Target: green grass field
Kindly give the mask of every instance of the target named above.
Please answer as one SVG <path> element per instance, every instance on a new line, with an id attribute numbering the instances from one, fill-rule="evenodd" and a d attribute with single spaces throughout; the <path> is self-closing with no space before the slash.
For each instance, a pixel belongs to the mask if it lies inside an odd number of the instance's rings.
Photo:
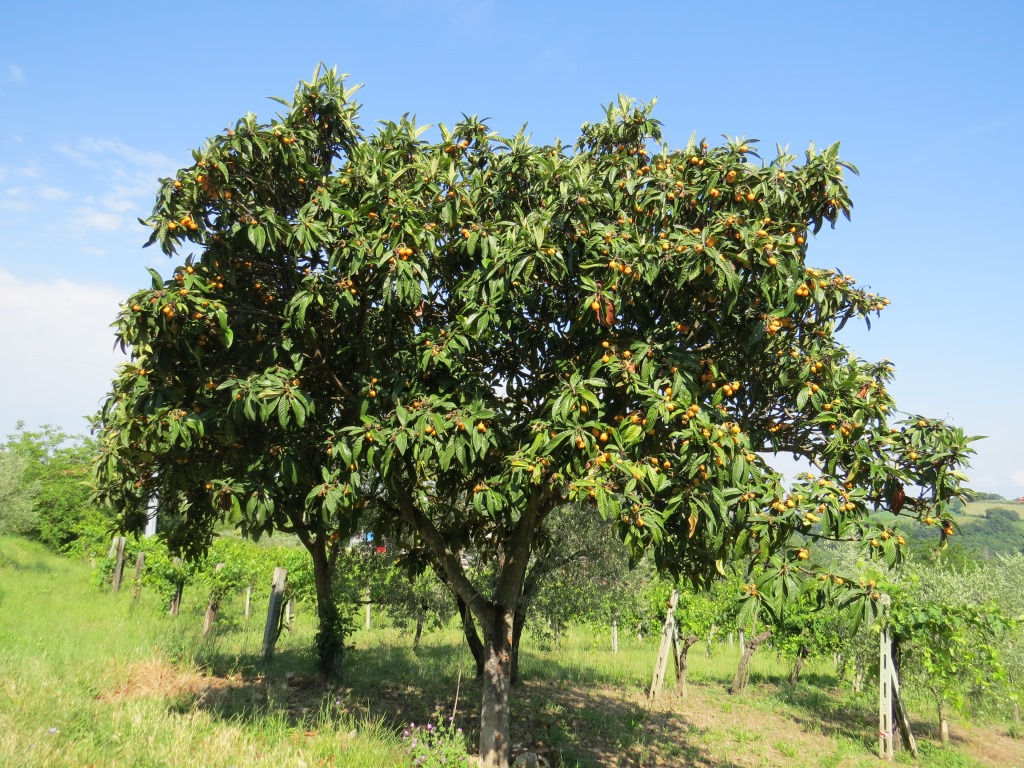
<path id="1" fill-rule="evenodd" d="M 315 676 L 310 648 L 313 630 L 308 611 L 298 613 L 294 634 L 283 633 L 274 662 L 265 666 L 257 660 L 263 633 L 259 611 L 246 623 L 239 600 L 225 605 L 211 638 L 201 638 L 203 595 L 187 593 L 181 616 L 172 620 L 145 594 L 133 603 L 129 589 L 115 596 L 90 585 L 90 565 L 59 559 L 22 541 L 0 538 L 0 766 L 392 766 L 409 764 L 401 734 L 411 722 L 424 723 L 439 708 L 448 715 L 459 698 L 456 719 L 472 741 L 479 690 L 472 678 L 471 659 L 454 627 L 427 634 L 418 653 L 412 653 L 410 636 L 388 626 L 353 634 L 343 686 L 330 689 Z M 522 658 L 523 685 L 516 690 L 513 708 L 513 741 L 535 747 L 561 766 L 877 767 L 873 690 L 856 695 L 838 682 L 831 663 L 810 663 L 795 691 L 788 688 L 789 665 L 768 652 L 755 656 L 750 690 L 732 697 L 725 690 L 735 670 L 739 650 L 724 643 L 709 656 L 701 644 L 692 648 L 689 696 L 669 690 L 653 705 L 644 698 L 656 652 L 655 639 L 621 635 L 619 653 L 612 653 L 606 632 L 575 630 L 556 648 L 528 636 Z M 953 722 L 954 746 L 942 750 L 933 740 L 935 718 L 924 711 L 913 715 L 922 750 L 921 766 L 1024 766 L 1024 742 L 1006 736 L 1007 724 Z M 913 764 L 907 755 L 898 752 L 898 763 Z"/>
<path id="2" fill-rule="evenodd" d="M 986 510 L 993 508 L 1001 508 L 1017 512 L 1021 518 L 1022 523 L 1024 523 L 1024 505 L 1015 501 L 991 500 L 989 501 L 974 501 L 966 503 L 962 515 L 965 518 L 984 518 Z"/>

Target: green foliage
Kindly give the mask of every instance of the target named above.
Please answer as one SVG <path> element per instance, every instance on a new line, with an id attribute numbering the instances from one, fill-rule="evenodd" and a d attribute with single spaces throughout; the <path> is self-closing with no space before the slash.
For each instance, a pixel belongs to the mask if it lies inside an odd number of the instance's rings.
<path id="1" fill-rule="evenodd" d="M 505 635 L 494 623 L 521 595 L 530 558 L 555 510 L 590 505 L 616 530 L 634 564 L 649 552 L 659 569 L 703 586 L 721 577 L 732 561 L 750 561 L 760 576 L 745 598 L 777 613 L 810 585 L 832 598 L 871 604 L 870 592 L 807 563 L 807 548 L 824 540 L 878 541 L 877 555 L 894 564 L 905 557 L 904 537 L 870 516 L 878 510 L 938 523 L 944 537 L 953 531 L 948 504 L 961 493 L 971 437 L 941 420 L 899 414 L 888 392 L 893 366 L 860 359 L 836 337 L 847 321 L 868 319 L 889 303 L 838 270 L 809 263 L 809 239 L 852 211 L 845 176 L 857 169 L 839 157 L 839 145 L 761 159 L 753 139 L 667 147 L 651 105 L 620 96 L 597 122 L 584 124 L 576 144 L 532 145 L 526 130 L 502 136 L 476 117 L 465 117 L 430 141 L 408 115 L 366 134 L 358 125 L 354 91 L 333 71 L 318 71 L 269 123 L 248 114 L 193 153 L 194 162 L 160 183 L 148 241 L 178 260 L 167 279 L 151 269 L 151 285 L 129 296 L 116 320 L 116 337 L 129 354 L 98 417 L 97 497 L 116 509 L 124 529 L 139 528 L 150 498 L 182 523 L 176 545 L 202 552 L 225 517 L 253 538 L 278 530 L 296 534 L 321 571 L 336 559 L 337 546 L 371 517 L 426 556 L 494 637 Z M 770 461 L 779 452 L 805 458 L 818 469 L 789 486 Z"/>
<path id="2" fill-rule="evenodd" d="M 959 711 L 990 698 L 1002 701 L 1016 698 L 1015 685 L 1007 685 L 1007 669 L 1003 658 L 1009 659 L 1012 677 L 1019 679 L 1020 627 L 1017 620 L 1024 616 L 1024 606 L 1020 603 L 1021 571 L 1008 561 L 1010 580 L 1000 579 L 998 567 L 984 566 L 965 573 L 939 567 L 916 569 L 907 580 L 886 587 L 893 597 L 890 625 L 894 641 L 899 647 L 900 671 L 910 686 L 918 686 L 929 691 L 937 705 L 949 704 Z"/>
<path id="3" fill-rule="evenodd" d="M 1001 507 L 992 507 L 985 510 L 985 517 L 989 520 L 999 520 L 1013 522 L 1021 521 L 1020 513 L 1016 510 L 1012 510 Z"/>
<path id="4" fill-rule="evenodd" d="M 112 527 L 109 517 L 91 504 L 89 481 L 92 461 L 96 453 L 95 445 L 90 439 L 68 435 L 56 427 L 44 426 L 35 431 L 28 430 L 19 422 L 16 430 L 1 447 L 0 483 L 10 485 L 20 469 L 20 491 L 12 500 L 12 506 L 7 509 L 0 498 L 0 523 L 11 532 L 37 539 L 56 551 L 66 550 L 83 534 L 98 526 Z"/>
<path id="5" fill-rule="evenodd" d="M 38 515 L 34 508 L 34 498 L 38 491 L 38 487 L 27 483 L 24 478 L 28 459 L 8 450 L 2 450 L 0 454 L 0 534 L 9 535 L 30 535 L 38 530 Z"/>

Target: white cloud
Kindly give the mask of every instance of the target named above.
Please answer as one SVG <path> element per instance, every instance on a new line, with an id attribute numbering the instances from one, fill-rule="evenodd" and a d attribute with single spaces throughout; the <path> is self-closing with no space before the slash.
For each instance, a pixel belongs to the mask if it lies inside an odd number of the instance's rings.
<path id="1" fill-rule="evenodd" d="M 113 348 L 113 335 L 109 326 L 116 314 L 121 297 L 111 286 L 99 284 L 77 284 L 63 279 L 39 281 L 25 280 L 0 269 L 0 326 L 7 330 L 0 336 L 0 358 L 5 361 L 6 376 L 0 377 L 0 433 L 12 428 L 16 421 L 23 420 L 30 425 L 52 423 L 77 434 L 86 430 L 81 417 L 95 411 L 107 390 L 117 364 L 125 358 Z"/>
<path id="2" fill-rule="evenodd" d="M 121 229 L 124 224 L 124 218 L 115 213 L 100 211 L 88 208 L 83 208 L 76 211 L 71 223 L 77 228 L 112 232 Z"/>
<path id="3" fill-rule="evenodd" d="M 21 67 L 12 63 L 7 65 L 7 81 L 13 83 L 20 83 L 24 81 L 24 73 Z"/>
<path id="4" fill-rule="evenodd" d="M 135 178 L 141 174 L 152 183 L 155 175 L 171 173 L 174 166 L 170 158 L 161 153 L 144 150 L 111 139 L 83 138 L 74 145 L 62 144 L 56 147 L 57 151 L 89 169 L 101 167 L 110 172 Z"/>
<path id="5" fill-rule="evenodd" d="M 112 139 L 85 138 L 76 142 L 62 144 L 56 147 L 58 153 L 90 171 L 102 169 L 102 174 L 88 174 L 104 180 L 98 186 L 94 183 L 94 193 L 78 200 L 79 207 L 68 217 L 76 230 L 92 230 L 100 232 L 112 232 L 125 229 L 126 224 L 149 212 L 159 176 L 169 174 L 174 167 L 172 161 L 162 153 L 143 150 Z"/>
<path id="6" fill-rule="evenodd" d="M 0 200 L 0 210 L 10 211 L 18 213 L 23 213 L 32 210 L 33 206 L 29 203 L 22 200 Z"/>
<path id="7" fill-rule="evenodd" d="M 41 198 L 47 201 L 54 202 L 64 200 L 70 197 L 71 193 L 65 189 L 44 185 L 39 188 L 38 193 Z"/>

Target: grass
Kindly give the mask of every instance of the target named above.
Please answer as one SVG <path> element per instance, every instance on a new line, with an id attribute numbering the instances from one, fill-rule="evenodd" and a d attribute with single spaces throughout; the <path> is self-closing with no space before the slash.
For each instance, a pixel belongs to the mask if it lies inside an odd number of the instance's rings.
<path id="1" fill-rule="evenodd" d="M 438 710 L 450 714 L 458 699 L 457 721 L 474 740 L 480 690 L 458 629 L 453 626 L 425 635 L 419 652 L 413 653 L 409 635 L 387 626 L 353 633 L 343 686 L 329 688 L 313 672 L 311 611 L 299 611 L 294 634 L 283 633 L 273 662 L 260 663 L 261 620 L 242 618 L 241 600 L 226 602 L 211 638 L 200 637 L 204 596 L 186 592 L 182 615 L 172 620 L 145 594 L 134 604 L 128 591 L 115 596 L 90 586 L 89 566 L 59 559 L 20 540 L 0 540 L 0 766 L 391 766 L 408 764 L 400 734 L 411 722 L 424 723 Z M 809 767 L 876 768 L 874 693 L 855 695 L 837 682 L 832 664 L 812 660 L 795 690 L 788 689 L 789 663 L 761 651 L 754 657 L 750 689 L 740 696 L 726 694 L 740 651 L 723 644 L 709 656 L 701 644 L 690 651 L 690 694 L 685 700 L 669 689 L 653 704 L 646 700 L 657 639 L 620 636 L 620 652 L 612 653 L 608 633 L 569 631 L 557 648 L 526 637 L 521 662 L 524 683 L 515 690 L 512 742 L 539 750 L 563 766 L 696 766 L 700 768 Z M 957 745 L 943 749 L 930 740 L 935 727 L 925 711 L 913 715 L 925 768 L 1024 767 L 1024 743 L 994 730 L 954 722 Z M 896 762 L 912 764 L 901 752 Z"/>

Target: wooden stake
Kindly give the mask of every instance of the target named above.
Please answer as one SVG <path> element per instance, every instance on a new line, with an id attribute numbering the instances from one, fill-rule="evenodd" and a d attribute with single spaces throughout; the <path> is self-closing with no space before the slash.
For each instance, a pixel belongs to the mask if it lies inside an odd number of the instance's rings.
<path id="1" fill-rule="evenodd" d="M 134 583 L 132 597 L 133 600 L 137 600 L 140 596 L 142 585 L 141 579 L 145 563 L 145 553 L 140 551 L 137 556 L 134 575 Z"/>
<path id="2" fill-rule="evenodd" d="M 273 576 L 262 650 L 263 660 L 267 662 L 271 660 L 280 630 L 280 624 L 282 605 L 287 578 L 287 570 L 282 567 L 276 567 Z"/>
<path id="3" fill-rule="evenodd" d="M 114 546 L 116 557 L 115 566 L 112 579 L 112 592 L 119 592 L 121 586 L 124 563 L 124 554 L 126 543 L 126 537 L 117 537 Z"/>
<path id="4" fill-rule="evenodd" d="M 673 590 L 668 605 L 668 609 L 662 631 L 659 649 L 648 697 L 652 700 L 656 699 L 660 693 L 663 684 L 669 656 L 672 647 L 675 634 L 675 625 L 674 613 L 678 600 L 678 590 Z"/>
<path id="5" fill-rule="evenodd" d="M 879 738 L 878 757 L 885 760 L 892 760 L 894 755 L 893 740 L 893 712 L 892 683 L 895 677 L 893 672 L 891 651 L 892 647 L 890 634 L 886 616 L 891 601 L 889 595 L 883 595 L 881 599 L 883 618 L 882 630 L 880 634 L 879 655 L 879 719 L 878 734 Z"/>
<path id="6" fill-rule="evenodd" d="M 169 612 L 172 617 L 178 616 L 182 597 L 183 587 L 184 586 L 183 582 L 179 581 L 176 586 L 176 592 L 171 602 Z M 173 557 L 173 563 L 176 567 L 180 567 L 182 565 L 182 561 L 180 557 Z"/>
<path id="7" fill-rule="evenodd" d="M 219 598 L 215 587 L 214 591 L 211 593 L 205 615 L 203 633 L 204 638 L 209 634 L 216 619 L 219 608 Z M 214 571 L 215 574 L 223 569 L 225 565 L 224 563 L 216 563 Z"/>
<path id="8" fill-rule="evenodd" d="M 900 731 L 902 741 L 904 748 L 911 752 L 914 758 L 918 759 L 918 751 L 915 738 L 911 732 L 909 714 L 901 696 L 899 679 L 897 670 L 894 665 L 892 669 L 891 688 L 895 719 Z"/>

